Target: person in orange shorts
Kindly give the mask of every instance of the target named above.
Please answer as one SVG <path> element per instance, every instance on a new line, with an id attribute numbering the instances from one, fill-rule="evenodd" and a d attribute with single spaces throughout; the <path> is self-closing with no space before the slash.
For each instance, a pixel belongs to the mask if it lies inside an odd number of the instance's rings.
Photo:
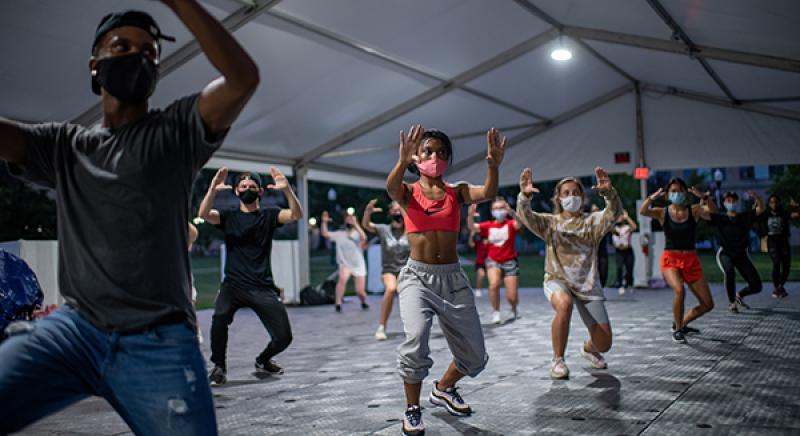
<path id="1" fill-rule="evenodd" d="M 675 293 L 672 306 L 674 319 L 672 335 L 673 342 L 686 343 L 686 333 L 699 333 L 698 329 L 690 328 L 688 324 L 713 309 L 714 304 L 707 281 L 704 277 L 699 258 L 695 250 L 696 226 L 699 219 L 707 219 L 710 212 L 707 206 L 708 194 L 704 194 L 693 188 L 689 188 L 681 178 L 673 178 L 666 186 L 647 198 L 642 203 L 640 209 L 641 214 L 658 220 L 664 229 L 666 244 L 661 260 L 661 271 L 666 281 Z M 698 305 L 690 309 L 684 316 L 684 306 L 685 294 L 684 283 L 688 284 L 689 288 L 698 300 Z M 653 201 L 664 196 L 665 190 L 670 203 L 668 207 L 650 207 Z M 688 205 L 688 193 L 701 199 L 700 204 Z"/>

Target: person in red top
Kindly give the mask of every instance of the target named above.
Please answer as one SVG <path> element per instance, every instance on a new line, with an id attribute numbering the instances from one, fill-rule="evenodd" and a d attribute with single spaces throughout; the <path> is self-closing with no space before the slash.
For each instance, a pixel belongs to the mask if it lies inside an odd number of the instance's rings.
<path id="1" fill-rule="evenodd" d="M 488 221 L 476 224 L 473 217 L 477 206 L 473 204 L 470 208 L 467 224 L 471 231 L 478 231 L 481 237 L 487 240 L 487 255 L 486 264 L 489 281 L 489 297 L 493 310 L 492 323 L 501 324 L 500 303 L 500 285 L 502 281 L 506 289 L 506 295 L 511 308 L 511 319 L 517 319 L 519 268 L 515 244 L 516 237 L 522 225 L 512 218 L 513 214 L 506 200 L 498 196 L 492 203 L 492 215 L 495 221 Z"/>
<path id="2" fill-rule="evenodd" d="M 468 244 L 475 252 L 475 260 L 474 264 L 475 272 L 475 281 L 474 292 L 476 297 L 481 297 L 483 284 L 487 276 L 486 269 L 487 246 L 488 242 L 485 238 L 481 237 L 480 232 L 470 229 Z M 474 212 L 473 216 L 479 218 L 478 214 Z"/>
<path id="3" fill-rule="evenodd" d="M 464 376 L 476 377 L 484 368 L 488 360 L 480 320 L 468 279 L 460 266 L 456 248 L 460 225 L 460 205 L 485 201 L 496 196 L 498 181 L 498 169 L 503 157 L 506 138 L 501 141 L 497 129 L 487 131 L 487 173 L 484 186 L 471 186 L 466 183 L 448 184 L 442 177 L 452 159 L 452 145 L 448 136 L 437 130 L 425 131 L 418 125 L 411 128 L 408 138 L 400 131 L 400 153 L 398 161 L 387 178 L 387 190 L 391 198 L 399 203 L 405 211 L 405 225 L 411 250 L 408 262 L 398 276 L 399 307 L 406 338 L 399 348 L 398 370 L 404 384 L 407 407 L 404 414 L 403 431 L 405 435 L 422 435 L 425 430 L 419 405 L 421 385 L 433 363 L 428 344 L 434 315 L 438 316 L 439 324 L 453 356 L 443 376 L 433 383 L 430 400 L 434 405 L 445 407 L 450 414 L 457 416 L 469 416 L 472 411 L 459 394 L 455 385 Z M 415 184 L 404 183 L 403 178 L 407 168 L 421 177 Z"/>

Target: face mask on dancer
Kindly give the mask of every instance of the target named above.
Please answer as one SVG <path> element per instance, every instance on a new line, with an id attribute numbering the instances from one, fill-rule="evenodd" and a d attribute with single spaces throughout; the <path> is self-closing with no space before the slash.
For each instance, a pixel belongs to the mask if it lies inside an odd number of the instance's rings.
<path id="1" fill-rule="evenodd" d="M 572 213 L 576 213 L 581 209 L 582 203 L 582 197 L 578 196 L 569 196 L 560 198 L 560 202 L 563 209 L 568 212 Z"/>
<path id="2" fill-rule="evenodd" d="M 498 221 L 504 221 L 507 217 L 507 212 L 504 210 L 493 210 L 492 213 L 493 218 Z"/>
<path id="3" fill-rule="evenodd" d="M 683 204 L 685 200 L 685 194 L 682 192 L 671 192 L 668 194 L 668 198 L 671 203 L 678 205 Z"/>
<path id="4" fill-rule="evenodd" d="M 448 161 L 437 157 L 436 158 L 423 161 L 415 163 L 420 174 L 433 178 L 438 178 L 447 170 L 449 165 Z"/>
<path id="5" fill-rule="evenodd" d="M 724 205 L 725 209 L 729 212 L 735 212 L 738 208 L 738 203 L 734 202 L 735 203 L 724 203 Z"/>
<path id="6" fill-rule="evenodd" d="M 239 193 L 239 197 L 242 202 L 243 203 L 247 205 L 252 204 L 258 197 L 258 193 L 259 192 L 248 189 Z"/>
<path id="7" fill-rule="evenodd" d="M 398 223 L 403 221 L 403 217 L 402 214 L 393 214 L 392 213 L 391 218 L 394 222 L 398 222 Z"/>
<path id="8" fill-rule="evenodd" d="M 123 103 L 139 103 L 148 99 L 154 92 L 158 78 L 158 69 L 155 63 L 144 55 L 139 53 L 105 58 L 97 61 L 95 79 L 110 94 Z"/>
<path id="9" fill-rule="evenodd" d="M 353 224 L 349 223 L 345 223 L 345 226 L 348 230 L 353 228 Z"/>

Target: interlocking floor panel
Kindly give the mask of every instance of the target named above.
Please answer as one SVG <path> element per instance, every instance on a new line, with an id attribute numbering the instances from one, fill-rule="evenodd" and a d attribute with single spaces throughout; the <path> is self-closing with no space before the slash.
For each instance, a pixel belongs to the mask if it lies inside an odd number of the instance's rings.
<path id="1" fill-rule="evenodd" d="M 440 375 L 452 357 L 436 322 L 430 345 L 435 363 L 423 388 L 424 419 L 430 435 L 689 435 L 800 435 L 800 285 L 791 284 L 789 299 L 772 300 L 766 292 L 747 299 L 753 308 L 738 314 L 728 313 L 725 295 L 719 285 L 712 286 L 716 308 L 692 325 L 702 332 L 688 335 L 688 345 L 672 343 L 670 334 L 672 293 L 667 290 L 640 290 L 622 297 L 609 289 L 607 306 L 614 333 L 613 349 L 607 354 L 608 370 L 593 370 L 577 351 L 588 335 L 577 313 L 573 315 L 566 360 L 572 374 L 568 380 L 551 381 L 548 372 L 552 351 L 550 332 L 553 311 L 539 289 L 521 289 L 521 318 L 498 325 L 487 324 L 492 313 L 485 295 L 478 299 L 490 359 L 486 370 L 476 378 L 461 380 L 460 391 L 476 412 L 469 418 L 456 418 L 427 402 L 431 382 Z M 213 390 L 221 435 L 398 435 L 404 404 L 402 384 L 396 372 L 396 349 L 404 337 L 396 306 L 388 327 L 389 341 L 379 342 L 374 339 L 380 296 L 370 296 L 371 310 L 363 312 L 352 299 L 338 315 L 331 306 L 289 308 L 295 343 L 276 359 L 287 371 L 282 376 L 258 376 L 253 369 L 254 358 L 267 343 L 267 335 L 256 316 L 249 310 L 240 311 L 231 327 L 228 354 L 229 383 Z M 35 435 L 130 434 L 129 429 L 102 399 L 92 398 L 72 406 L 29 427 L 22 434 Z M 203 311 L 198 316 L 207 338 L 211 312 Z M 687 309 L 697 303 L 689 295 Z M 208 343 L 201 347 L 208 356 Z"/>

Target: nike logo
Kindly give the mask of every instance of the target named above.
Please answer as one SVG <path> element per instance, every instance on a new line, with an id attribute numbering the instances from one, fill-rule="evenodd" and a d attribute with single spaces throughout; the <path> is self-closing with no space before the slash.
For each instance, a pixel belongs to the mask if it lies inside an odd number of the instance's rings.
<path id="1" fill-rule="evenodd" d="M 424 209 L 423 212 L 427 215 L 429 216 L 445 210 L 444 208 L 439 208 L 441 209 L 430 210 L 432 209 Z"/>

